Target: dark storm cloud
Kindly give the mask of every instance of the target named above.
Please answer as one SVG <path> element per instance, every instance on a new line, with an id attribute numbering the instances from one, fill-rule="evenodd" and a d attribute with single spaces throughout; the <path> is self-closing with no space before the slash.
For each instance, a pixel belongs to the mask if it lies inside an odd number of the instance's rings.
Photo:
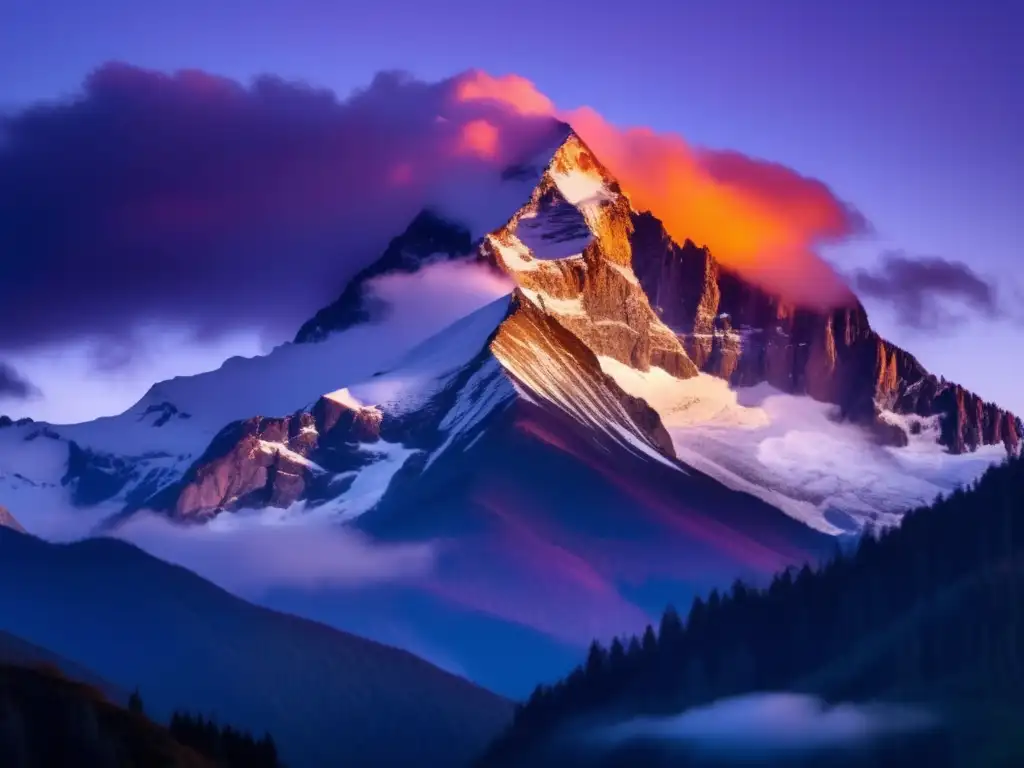
<path id="1" fill-rule="evenodd" d="M 140 323 L 183 324 L 204 335 L 240 328 L 273 329 L 287 335 L 321 303 L 334 298 L 349 275 L 369 262 L 427 201 L 444 174 L 480 172 L 500 159 L 461 152 L 463 127 L 472 120 L 498 122 L 507 110 L 496 104 L 461 104 L 453 98 L 454 80 L 429 85 L 401 74 L 379 74 L 367 88 L 342 101 L 332 93 L 266 76 L 248 86 L 193 70 L 169 75 L 112 63 L 90 74 L 78 96 L 0 117 L 0 283 L 6 295 L 0 305 L 0 348 L 22 348 L 75 337 L 121 339 Z"/>
<path id="2" fill-rule="evenodd" d="M 41 394 L 38 388 L 26 379 L 16 370 L 11 366 L 0 361 L 0 398 L 15 399 L 23 400 L 38 396 Z"/>
<path id="3" fill-rule="evenodd" d="M 857 270 L 850 275 L 851 284 L 862 297 L 888 303 L 894 310 L 900 322 L 909 327 L 925 330 L 936 328 L 952 316 L 947 303 L 952 302 L 986 317 L 997 318 L 1006 315 L 995 283 L 983 277 L 966 264 L 937 257 L 912 257 L 900 251 L 892 251 L 884 254 L 876 268 Z"/>

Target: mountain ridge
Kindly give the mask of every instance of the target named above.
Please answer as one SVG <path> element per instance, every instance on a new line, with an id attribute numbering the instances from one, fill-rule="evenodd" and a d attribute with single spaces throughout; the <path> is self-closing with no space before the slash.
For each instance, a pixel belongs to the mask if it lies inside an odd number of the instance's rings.
<path id="1" fill-rule="evenodd" d="M 507 700 L 407 652 L 312 621 L 248 603 L 184 568 L 161 561 L 131 544 L 111 538 L 95 538 L 69 544 L 55 544 L 0 528 L 0 576 L 7 584 L 19 580 L 19 589 L 0 591 L 0 624 L 29 641 L 76 660 L 115 685 L 130 690 L 138 686 L 155 716 L 166 718 L 179 707 L 217 714 L 256 732 L 271 731 L 289 764 L 317 766 L 364 758 L 372 765 L 403 765 L 417 752 L 457 760 L 460 747 L 468 753 L 506 720 L 512 706 Z M 432 707 L 421 707 L 423 697 L 432 701 Z M 110 644 L 112 634 L 122 642 Z"/>
<path id="2" fill-rule="evenodd" d="M 70 490 L 76 508 L 117 503 L 108 517 L 114 525 L 138 509 L 172 510 L 179 519 L 198 519 L 249 503 L 285 508 L 343 493 L 362 468 L 387 461 L 386 478 L 430 463 L 415 457 L 442 445 L 446 429 L 429 396 L 418 397 L 423 412 L 413 416 L 409 402 L 385 404 L 380 410 L 384 436 L 357 432 L 329 450 L 349 456 L 346 465 L 318 454 L 316 407 L 322 407 L 323 395 L 341 385 L 363 391 L 371 408 L 381 399 L 381 381 L 395 381 L 403 359 L 386 332 L 392 307 L 381 304 L 371 288 L 375 279 L 393 274 L 412 274 L 437 262 L 476 264 L 507 276 L 516 297 L 506 308 L 544 314 L 598 356 L 600 400 L 608 414 L 649 394 L 628 381 L 635 373 L 694 384 L 675 401 L 638 411 L 598 430 L 599 439 L 635 440 L 671 462 L 679 457 L 680 426 L 666 439 L 664 426 L 692 401 L 714 395 L 710 405 L 740 424 L 757 424 L 765 417 L 741 403 L 762 385 L 837 408 L 827 419 L 859 425 L 870 442 L 893 447 L 940 445 L 956 456 L 996 444 L 1012 454 L 1020 449 L 1021 420 L 926 372 L 913 357 L 882 340 L 871 328 L 860 303 L 829 313 L 800 309 L 766 293 L 719 265 L 707 248 L 676 244 L 652 214 L 635 211 L 616 181 L 568 124 L 559 123 L 536 156 L 499 180 L 531 191 L 505 223 L 473 244 L 468 229 L 430 209 L 420 213 L 373 264 L 358 273 L 338 298 L 303 325 L 295 339 L 264 358 L 229 360 L 216 372 L 159 384 L 121 418 L 99 420 L 110 439 L 94 442 L 96 430 L 21 423 L 8 427 L 28 440 L 67 442 L 67 467 L 59 483 Z M 773 484 L 749 467 L 697 466 L 739 491 Z M 119 455 L 116 425 L 132 414 L 139 441 L 134 457 Z M 460 365 L 494 344 L 488 336 L 510 318 L 496 313 L 493 327 L 479 329 L 479 348 L 458 353 Z M 454 377 L 455 366 L 431 371 L 435 395 Z M 590 395 L 573 384 L 556 395 L 566 401 Z M 367 511 L 380 494 L 353 507 L 346 501 L 348 517 Z M 235 386 L 251 387 L 260 378 L 259 397 L 238 397 Z M 734 393 L 703 383 L 706 374 L 722 379 Z M 282 377 L 295 364 L 315 375 Z M 793 490 L 793 505 L 805 505 L 801 491 Z M 518 395 L 531 387 L 519 380 Z M 532 384 L 545 387 L 542 374 Z"/>
<path id="3" fill-rule="evenodd" d="M 961 387 L 929 373 L 912 354 L 887 341 L 871 328 L 867 313 L 860 302 L 828 312 L 805 309 L 770 295 L 718 263 L 707 247 L 699 247 L 689 240 L 680 246 L 674 242 L 650 213 L 636 216 L 634 266 L 647 293 L 654 296 L 663 319 L 685 339 L 688 352 L 702 370 L 725 379 L 737 386 L 751 386 L 765 381 L 782 390 L 810 396 L 839 406 L 843 417 L 872 427 L 882 440 L 905 446 L 907 435 L 882 412 L 922 418 L 941 416 L 940 443 L 954 453 L 972 451 L 983 445 L 1004 444 L 1009 454 L 1019 452 L 1024 428 L 1019 417 Z M 746 353 L 745 346 L 750 346 L 753 359 Z"/>

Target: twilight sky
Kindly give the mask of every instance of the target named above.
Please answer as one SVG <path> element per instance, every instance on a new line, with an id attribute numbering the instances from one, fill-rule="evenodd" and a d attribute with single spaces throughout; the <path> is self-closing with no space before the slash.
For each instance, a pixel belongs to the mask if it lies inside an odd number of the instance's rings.
<path id="1" fill-rule="evenodd" d="M 253 354 L 284 339 L 411 217 L 427 190 L 474 178 L 489 158 L 456 152 L 435 167 L 429 161 L 450 138 L 432 119 L 442 108 L 456 125 L 505 119 L 480 104 L 451 104 L 451 78 L 468 69 L 521 75 L 570 117 L 590 106 L 610 124 L 679 134 L 693 150 L 695 166 L 721 189 L 803 190 L 779 216 L 804 212 L 803 200 L 819 203 L 817 218 L 793 241 L 802 248 L 845 237 L 820 249 L 858 292 L 881 333 L 915 352 L 928 367 L 1022 413 L 1024 364 L 1013 351 L 1022 334 L 1021 210 L 1024 200 L 1024 53 L 1018 43 L 1024 10 L 1004 0 L 863 0 L 857 3 L 781 0 L 588 2 L 521 0 L 505 4 L 448 0 L 425 14 L 422 2 L 265 2 L 6 0 L 0 14 L 0 219 L 0 412 L 66 422 L 121 411 L 158 379 L 211 368 L 231 354 Z M 200 73 L 172 80 L 147 71 L 197 70 L 248 84 L 259 75 L 275 76 L 247 89 Z M 407 162 L 396 163 L 395 146 L 419 159 L 409 182 Z M 150 178 L 161 178 L 176 194 L 151 196 Z M 414 78 L 373 78 L 386 70 L 407 70 Z M 781 172 L 746 158 L 759 158 L 794 170 Z M 296 79 L 338 96 L 296 87 Z"/>

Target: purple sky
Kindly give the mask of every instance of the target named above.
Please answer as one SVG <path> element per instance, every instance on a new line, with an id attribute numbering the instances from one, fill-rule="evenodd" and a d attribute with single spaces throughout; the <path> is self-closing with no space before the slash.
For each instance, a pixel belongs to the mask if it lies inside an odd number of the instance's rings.
<path id="1" fill-rule="evenodd" d="M 189 67 L 244 81 L 264 73 L 332 89 L 343 99 L 382 70 L 405 69 L 423 81 L 436 82 L 470 68 L 525 76 L 562 108 L 590 105 L 612 122 L 680 133 L 692 144 L 733 150 L 777 162 L 822 180 L 864 214 L 874 233 L 824 252 L 854 282 L 882 334 L 914 351 L 927 366 L 1018 412 L 1024 412 L 1024 395 L 1016 384 L 1024 374 L 1024 363 L 1010 352 L 1021 335 L 1020 216 L 1024 195 L 1024 55 L 1018 43 L 1024 11 L 1004 0 L 866 0 L 856 3 L 824 3 L 817 0 L 690 2 L 568 2 L 524 0 L 503 4 L 450 0 L 427 14 L 420 2 L 260 2 L 13 0 L 0 18 L 0 107 L 18 117 L 27 106 L 78 92 L 89 73 L 108 60 L 167 71 Z M 123 410 L 156 379 L 215 366 L 226 354 L 250 354 L 287 335 L 286 329 L 154 328 L 140 315 L 138 325 L 117 344 L 93 342 L 73 331 L 18 344 L 0 334 L 0 412 L 63 421 Z M 35 259 L 11 246 L 31 241 L 18 226 L 11 241 L 0 240 L 0 287 L 6 296 L 19 290 L 17 261 Z M 82 290 L 130 292 L 132 280 L 111 272 Z M 288 322 L 301 318 L 303 308 L 293 301 Z M 313 232 L 308 247 L 327 248 L 314 237 L 331 233 Z M 0 239 L 3 234 L 3 189 L 0 185 Z M 0 136 L 0 164 L 10 150 Z M 324 297 L 309 297 L 310 313 Z M 942 305 L 941 296 L 962 300 Z"/>

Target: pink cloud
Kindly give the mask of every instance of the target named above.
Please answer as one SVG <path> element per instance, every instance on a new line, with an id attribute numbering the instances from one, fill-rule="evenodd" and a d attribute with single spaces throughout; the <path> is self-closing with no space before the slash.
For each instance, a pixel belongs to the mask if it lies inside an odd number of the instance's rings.
<path id="1" fill-rule="evenodd" d="M 734 152 L 697 148 L 677 134 L 659 133 L 644 127 L 619 128 L 590 108 L 560 110 L 527 80 L 513 74 L 498 78 L 482 72 L 469 72 L 461 77 L 455 94 L 462 100 L 504 104 L 524 115 L 549 114 L 570 123 L 620 182 L 636 208 L 651 211 L 679 243 L 687 239 L 709 246 L 719 260 L 750 279 L 794 302 L 814 306 L 830 306 L 850 301 L 852 294 L 839 274 L 815 252 L 816 246 L 858 233 L 866 227 L 865 221 L 822 182 L 802 175 L 787 167 Z"/>

